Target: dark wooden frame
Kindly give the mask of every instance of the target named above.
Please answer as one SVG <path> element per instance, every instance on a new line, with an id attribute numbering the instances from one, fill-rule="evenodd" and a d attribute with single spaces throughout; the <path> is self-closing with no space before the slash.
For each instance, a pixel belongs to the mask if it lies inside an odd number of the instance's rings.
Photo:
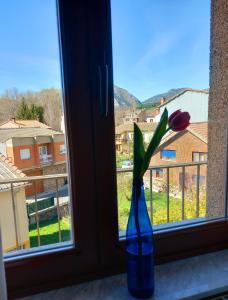
<path id="1" fill-rule="evenodd" d="M 64 85 L 65 112 L 67 127 L 70 163 L 69 168 L 72 189 L 73 225 L 76 244 L 70 249 L 14 261 L 6 263 L 7 283 L 10 298 L 26 295 L 104 276 L 115 274 L 125 270 L 124 240 L 119 242 L 116 185 L 113 91 L 110 0 L 82 0 L 74 1 L 58 0 L 57 4 L 59 13 Z M 155 255 L 156 263 L 162 263 L 195 255 L 223 249 L 228 247 L 228 220 L 219 220 L 185 228 L 181 228 L 168 232 L 155 233 Z M 108 99 L 109 111 L 108 116 L 104 117 L 101 112 L 100 101 L 103 96 L 99 89 L 100 82 L 103 88 L 104 67 L 108 65 Z M 101 78 L 99 79 L 99 67 Z"/>

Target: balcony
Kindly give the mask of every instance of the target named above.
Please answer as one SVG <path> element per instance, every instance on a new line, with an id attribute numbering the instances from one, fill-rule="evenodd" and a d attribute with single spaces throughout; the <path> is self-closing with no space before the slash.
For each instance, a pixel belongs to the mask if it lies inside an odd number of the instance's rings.
<path id="1" fill-rule="evenodd" d="M 7 226 L 14 231 L 14 241 L 11 241 L 10 247 L 5 246 L 5 252 L 9 252 L 8 256 L 25 248 L 46 247 L 52 245 L 71 241 L 70 205 L 68 189 L 68 185 L 66 184 L 67 174 L 59 174 L 55 175 L 51 175 L 28 177 L 18 179 L 4 180 L 0 181 L 0 185 L 8 185 L 11 197 L 11 212 L 7 214 L 12 217 L 8 222 L 4 232 L 3 227 L 3 240 L 7 233 Z M 146 194 L 149 215 L 155 231 L 200 223 L 207 221 L 206 212 L 206 188 L 201 175 L 206 172 L 207 162 L 192 163 L 161 165 L 149 168 L 144 178 L 144 182 Z M 121 239 L 125 237 L 125 229 L 130 207 L 131 186 L 132 168 L 126 169 L 117 169 L 118 187 L 119 236 Z M 34 191 L 32 196 L 27 197 L 22 193 L 24 198 L 20 200 L 20 211 L 23 210 L 27 213 L 19 214 L 18 209 L 19 202 L 15 193 L 18 188 L 18 184 L 24 182 L 31 185 Z M 39 194 L 37 192 L 38 181 L 52 180 L 55 188 L 50 191 Z M 173 174 L 182 174 L 176 177 L 178 185 L 174 185 Z M 124 185 L 124 196 L 121 192 L 121 186 L 119 182 Z M 191 189 L 192 197 L 190 200 L 189 187 Z M 191 175 L 189 178 L 189 169 L 191 169 Z M 155 172 L 159 169 L 159 174 Z M 156 178 L 157 174 L 161 175 Z"/>
<path id="2" fill-rule="evenodd" d="M 52 154 L 46 154 L 48 155 L 44 155 L 40 156 L 40 163 L 41 165 L 45 165 L 53 163 L 53 158 Z"/>
<path id="3" fill-rule="evenodd" d="M 49 175 L 26 177 L 18 179 L 4 180 L 0 180 L 0 185 L 8 186 L 8 190 L 4 194 L 0 193 L 0 201 L 2 200 L 7 202 L 3 214 L 8 216 L 6 219 L 3 215 L 2 229 L 3 247 L 6 257 L 18 255 L 32 248 L 37 249 L 46 249 L 50 245 L 54 246 L 60 243 L 63 245 L 71 243 L 71 228 L 70 205 L 68 189 L 68 185 L 66 184 L 67 174 L 59 174 L 55 175 Z M 55 188 L 49 191 L 38 194 L 37 191 L 37 186 L 39 181 L 53 181 Z M 24 185 L 30 185 L 33 189 L 33 195 L 28 197 L 25 196 Z M 20 183 L 26 183 L 23 185 Z"/>

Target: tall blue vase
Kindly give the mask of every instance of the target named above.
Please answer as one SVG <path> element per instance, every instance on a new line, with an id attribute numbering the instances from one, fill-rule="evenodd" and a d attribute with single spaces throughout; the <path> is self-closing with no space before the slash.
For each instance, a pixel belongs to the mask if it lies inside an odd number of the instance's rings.
<path id="1" fill-rule="evenodd" d="M 138 193 L 137 191 L 137 187 L 133 184 L 132 193 L 132 197 L 130 213 L 127 226 L 126 239 L 127 268 L 127 280 L 129 293 L 136 298 L 147 298 L 153 295 L 154 289 L 154 259 L 153 252 L 154 254 L 153 239 L 153 232 L 146 205 L 144 189 L 144 184 L 138 187 Z"/>

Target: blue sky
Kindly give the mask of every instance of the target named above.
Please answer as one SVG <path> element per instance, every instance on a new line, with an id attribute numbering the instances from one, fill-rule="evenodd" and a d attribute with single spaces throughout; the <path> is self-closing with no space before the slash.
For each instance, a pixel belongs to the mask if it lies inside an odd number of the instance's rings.
<path id="1" fill-rule="evenodd" d="M 153 95 L 178 87 L 207 88 L 209 84 L 209 55 L 210 23 L 210 0 L 112 0 L 113 53 L 114 65 L 114 78 L 115 84 L 128 89 L 141 100 L 148 98 Z"/>
<path id="2" fill-rule="evenodd" d="M 171 89 L 180 87 L 207 88 L 209 79 L 209 33 L 210 11 L 210 0 L 112 0 L 113 53 L 114 65 L 114 81 L 116 85 L 127 89 L 142 101 L 154 95 Z M 1 38 L 0 49 L 0 93 L 9 88 L 15 87 L 22 91 L 32 90 L 36 91 L 47 87 L 60 87 L 60 74 L 58 40 L 55 5 L 55 0 L 20 0 L 0 1 L 0 34 Z"/>

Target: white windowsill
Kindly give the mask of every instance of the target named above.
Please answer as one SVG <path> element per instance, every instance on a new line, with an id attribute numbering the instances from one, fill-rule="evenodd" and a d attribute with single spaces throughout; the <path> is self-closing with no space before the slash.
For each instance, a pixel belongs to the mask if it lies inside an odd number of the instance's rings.
<path id="1" fill-rule="evenodd" d="M 228 291 L 228 250 L 221 251 L 207 254 L 156 266 L 155 283 L 155 296 L 149 299 L 160 300 L 169 300 L 184 299 L 188 300 L 199 299 L 222 292 Z M 96 280 L 89 282 L 44 293 L 20 299 L 23 300 L 42 300 L 46 299 L 59 300 L 67 299 L 76 300 L 82 300 L 86 299 L 91 300 L 96 300 L 100 299 L 105 300 L 127 300 L 134 299 L 127 293 L 126 278 L 125 274 L 109 277 L 100 280 Z"/>

